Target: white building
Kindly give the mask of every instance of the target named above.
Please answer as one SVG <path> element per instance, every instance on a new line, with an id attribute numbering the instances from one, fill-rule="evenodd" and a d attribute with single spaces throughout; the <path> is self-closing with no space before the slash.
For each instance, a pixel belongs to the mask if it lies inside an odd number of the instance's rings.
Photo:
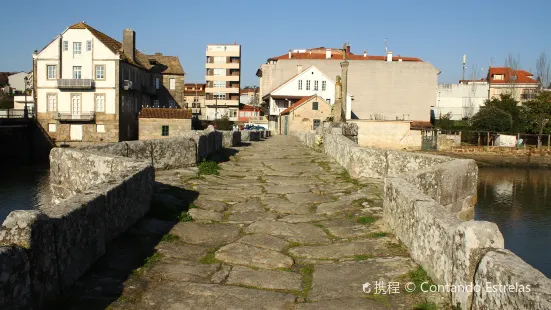
<path id="1" fill-rule="evenodd" d="M 32 82 L 32 73 L 21 72 L 8 76 L 8 78 L 9 84 L 15 94 L 15 92 L 21 93 L 25 91 L 25 78 L 26 76 L 29 80 L 30 79 L 27 84 L 27 89 L 32 89 L 31 80 Z"/>
<path id="2" fill-rule="evenodd" d="M 205 103 L 207 107 L 207 120 L 219 119 L 227 115 L 231 121 L 237 121 L 240 97 L 241 55 L 241 46 L 236 44 L 231 45 L 207 45 L 206 54 L 206 87 L 205 91 L 206 97 Z"/>
<path id="3" fill-rule="evenodd" d="M 328 104 L 333 105 L 335 101 L 335 82 L 314 66 L 311 66 L 302 71 L 302 66 L 297 66 L 298 73 L 290 79 L 274 89 L 263 97 L 263 101 L 268 103 L 269 121 L 269 129 L 279 131 L 279 114 L 304 97 L 315 95 L 323 97 Z M 346 118 L 350 120 L 351 116 L 352 96 L 348 93 L 346 101 Z"/>
<path id="4" fill-rule="evenodd" d="M 480 108 L 488 98 L 489 92 L 489 84 L 484 81 L 465 81 L 458 84 L 439 84 L 437 92 L 436 101 L 433 109 L 435 118 L 437 119 L 449 113 L 451 114 L 451 120 L 457 120 L 468 119 L 478 112 Z"/>

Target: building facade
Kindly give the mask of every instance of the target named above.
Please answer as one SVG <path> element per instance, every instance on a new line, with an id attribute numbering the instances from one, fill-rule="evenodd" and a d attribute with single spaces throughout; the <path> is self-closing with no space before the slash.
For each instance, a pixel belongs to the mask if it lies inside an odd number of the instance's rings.
<path id="1" fill-rule="evenodd" d="M 539 88 L 539 84 L 537 80 L 533 79 L 533 74 L 523 70 L 516 70 L 506 67 L 493 67 L 489 69 L 487 78 L 489 82 L 489 98 L 497 98 L 502 94 L 511 94 L 516 101 L 522 102 L 534 99 Z"/>
<path id="2" fill-rule="evenodd" d="M 12 90 L 13 93 L 23 93 L 27 86 L 27 89 L 32 89 L 32 77 L 32 73 L 20 72 L 8 76 L 8 81 L 9 85 Z M 27 78 L 29 82 L 25 86 L 25 78 Z"/>
<path id="3" fill-rule="evenodd" d="M 184 108 L 185 96 L 184 92 L 185 74 L 178 57 L 176 56 L 166 56 L 161 53 L 156 53 L 153 55 L 146 55 L 138 52 L 138 57 L 141 63 L 147 67 L 152 76 L 156 91 L 152 98 L 152 106 L 158 108 Z"/>
<path id="4" fill-rule="evenodd" d="M 288 135 L 293 131 L 304 131 L 315 130 L 327 117 L 331 116 L 331 106 L 323 97 L 316 95 L 305 97 L 302 98 L 280 113 L 281 117 L 281 121 L 278 129 L 281 134 Z"/>
<path id="5" fill-rule="evenodd" d="M 241 64 L 241 46 L 236 44 L 232 45 L 207 45 L 206 54 L 206 87 L 205 91 L 206 97 L 205 103 L 207 107 L 206 120 L 212 120 L 219 119 L 226 116 L 231 120 L 235 122 L 238 118 L 238 112 L 240 96 Z"/>
<path id="6" fill-rule="evenodd" d="M 145 108 L 140 112 L 139 119 L 139 140 L 159 139 L 176 137 L 184 135 L 190 131 L 192 126 L 191 121 L 191 115 L 188 110 L 184 109 L 164 108 Z"/>
<path id="7" fill-rule="evenodd" d="M 385 56 L 373 56 L 366 53 L 362 55 L 353 54 L 348 45 L 346 49 L 324 48 L 319 48 L 299 50 L 290 50 L 288 54 L 270 58 L 257 72 L 260 79 L 260 94 L 261 98 L 292 77 L 303 68 L 314 66 L 331 79 L 336 80 L 336 76 L 341 74 L 341 63 L 345 57 L 349 63 L 347 82 L 347 92 L 353 95 L 353 100 L 350 114 L 352 119 L 403 120 L 411 120 L 430 121 L 431 108 L 436 100 L 438 71 L 433 65 L 418 58 L 395 56 L 390 52 Z"/>
<path id="8" fill-rule="evenodd" d="M 86 142 L 113 142 L 138 139 L 138 114 L 143 106 L 153 106 L 153 101 L 160 86 L 155 77 L 156 72 L 149 70 L 154 66 L 148 62 L 148 58 L 135 49 L 136 33 L 129 29 L 124 30 L 122 43 L 82 22 L 69 27 L 42 50 L 33 55 L 34 91 L 38 121 L 54 141 L 75 143 Z"/>
<path id="9" fill-rule="evenodd" d="M 207 109 L 205 100 L 206 96 L 205 95 L 206 83 L 186 83 L 184 86 L 185 104 L 185 108 L 191 109 L 194 118 L 201 120 L 206 119 Z"/>
<path id="10" fill-rule="evenodd" d="M 459 120 L 468 119 L 478 112 L 480 108 L 488 98 L 489 90 L 489 84 L 484 80 L 480 80 L 476 81 L 461 81 L 457 84 L 438 84 L 437 98 L 434 107 L 434 117 L 437 119 L 448 114 L 450 114 L 452 120 Z"/>

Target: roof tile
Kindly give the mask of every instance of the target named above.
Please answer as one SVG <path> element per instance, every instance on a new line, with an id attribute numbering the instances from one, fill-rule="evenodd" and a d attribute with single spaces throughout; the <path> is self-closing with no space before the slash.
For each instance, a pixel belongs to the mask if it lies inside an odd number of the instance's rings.
<path id="1" fill-rule="evenodd" d="M 140 113 L 139 118 L 149 118 L 172 119 L 191 119 L 192 116 L 190 112 L 186 109 L 162 108 L 143 108 Z"/>

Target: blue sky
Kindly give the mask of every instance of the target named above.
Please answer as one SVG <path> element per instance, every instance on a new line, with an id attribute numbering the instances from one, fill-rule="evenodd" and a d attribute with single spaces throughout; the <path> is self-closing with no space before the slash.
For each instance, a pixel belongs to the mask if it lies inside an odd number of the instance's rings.
<path id="1" fill-rule="evenodd" d="M 242 86 L 259 83 L 255 71 L 270 57 L 284 54 L 290 49 L 318 47 L 338 47 L 349 41 L 353 53 L 361 54 L 366 49 L 370 55 L 384 55 L 384 40 L 388 37 L 388 48 L 396 54 L 418 57 L 431 63 L 441 71 L 439 83 L 454 83 L 461 78 L 463 53 L 468 55 L 468 73 L 475 64 L 480 72 L 486 71 L 493 57 L 493 66 L 503 65 L 508 54 L 519 55 L 522 69 L 534 71 L 537 57 L 544 49 L 551 58 L 551 43 L 549 39 L 551 0 L 539 0 L 523 2 L 509 0 L 497 1 L 431 1 L 427 0 L 409 1 L 360 0 L 338 1 L 311 1 L 289 0 L 271 1 L 226 0 L 192 1 L 160 0 L 154 1 L 102 0 L 80 1 L 58 0 L 38 0 L 16 1 L 7 0 L 1 5 L 0 16 L 3 26 L 0 32 L 0 71 L 30 70 L 32 65 L 31 51 L 42 48 L 69 25 L 83 21 L 120 41 L 124 28 L 133 28 L 137 33 L 137 48 L 148 53 L 161 52 L 167 55 L 178 55 L 187 74 L 186 81 L 204 81 L 205 48 L 207 44 L 236 42 L 242 45 Z"/>

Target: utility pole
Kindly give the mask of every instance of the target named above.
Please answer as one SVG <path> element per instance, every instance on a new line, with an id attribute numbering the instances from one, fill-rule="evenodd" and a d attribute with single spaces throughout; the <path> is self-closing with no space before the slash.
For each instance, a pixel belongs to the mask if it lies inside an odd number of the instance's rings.
<path id="1" fill-rule="evenodd" d="M 463 66 L 462 77 L 462 81 L 466 80 L 465 79 L 466 62 L 466 54 L 464 54 L 463 57 Z"/>

